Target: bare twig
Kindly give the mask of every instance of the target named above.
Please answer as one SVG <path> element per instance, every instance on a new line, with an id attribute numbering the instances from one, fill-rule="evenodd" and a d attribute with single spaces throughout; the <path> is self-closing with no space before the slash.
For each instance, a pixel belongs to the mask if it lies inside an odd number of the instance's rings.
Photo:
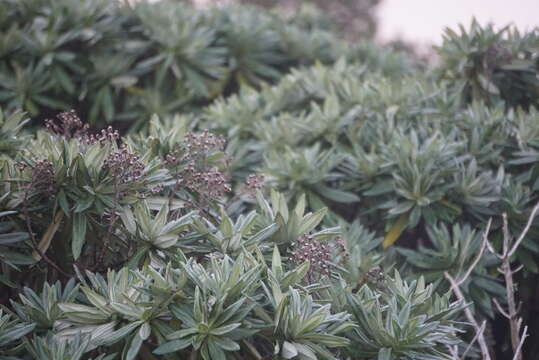
<path id="1" fill-rule="evenodd" d="M 515 287 L 513 279 L 513 274 L 522 269 L 522 266 L 515 269 L 511 269 L 510 258 L 516 251 L 528 232 L 539 209 L 539 202 L 533 209 L 525 227 L 516 241 L 511 245 L 511 237 L 508 226 L 507 215 L 503 213 L 503 245 L 501 254 L 497 253 L 492 245 L 488 240 L 488 234 L 490 230 L 491 223 L 491 219 L 489 220 L 485 231 L 483 235 L 483 242 L 480 251 L 462 278 L 456 280 L 447 272 L 444 273 L 445 278 L 449 281 L 452 290 L 458 300 L 465 302 L 465 298 L 461 291 L 459 286 L 465 282 L 481 259 L 486 247 L 501 260 L 502 264 L 498 270 L 504 275 L 507 296 L 508 308 L 506 312 L 495 298 L 493 301 L 499 312 L 510 321 L 511 333 L 511 342 L 514 354 L 513 360 L 522 360 L 522 347 L 527 336 L 528 327 L 526 325 L 521 335 L 520 330 L 522 323 L 522 318 L 518 317 L 519 309 L 516 304 L 515 297 Z M 480 347 L 483 360 L 490 360 L 490 353 L 484 336 L 485 322 L 480 326 L 474 317 L 470 309 L 466 308 L 465 313 L 467 319 L 471 323 L 475 330 L 476 335 L 463 354 L 463 357 L 467 354 L 473 343 L 477 341 Z"/>
<path id="2" fill-rule="evenodd" d="M 508 253 L 508 257 L 511 257 L 515 252 L 520 244 L 521 243 L 528 232 L 539 209 L 539 203 L 537 203 L 533 209 L 528 219 L 528 221 L 525 227 L 517 240 L 513 245 L 511 249 Z"/>
<path id="3" fill-rule="evenodd" d="M 500 255 L 502 262 L 501 268 L 499 270 L 504 276 L 506 288 L 508 310 L 504 313 L 506 314 L 510 324 L 511 340 L 513 350 L 516 360 L 522 360 L 522 355 L 517 352 L 518 346 L 521 340 L 519 336 L 520 326 L 516 305 L 515 296 L 515 291 L 513 279 L 513 274 L 510 262 L 510 253 L 517 248 L 510 246 L 511 237 L 508 228 L 507 216 L 504 212 L 503 217 L 504 238 L 503 241 L 503 253 Z"/>
<path id="4" fill-rule="evenodd" d="M 510 260 L 524 239 L 528 232 L 539 209 L 539 202 L 532 210 L 526 225 L 515 242 L 511 245 L 512 239 L 509 229 L 507 216 L 504 212 L 503 216 L 503 244 L 501 253 L 496 253 L 490 242 L 487 246 L 491 252 L 495 254 L 500 259 L 502 263 L 498 271 L 503 274 L 506 286 L 507 302 L 507 310 L 504 310 L 500 304 L 494 299 L 494 302 L 499 312 L 510 321 L 511 343 L 514 355 L 513 360 L 522 360 L 523 356 L 522 351 L 522 347 L 527 334 L 527 325 L 521 335 L 520 330 L 522 324 L 522 318 L 518 316 L 520 308 L 515 299 L 515 286 L 513 276 L 515 273 L 522 269 L 522 265 L 512 270 Z"/>
<path id="5" fill-rule="evenodd" d="M 467 354 L 471 349 L 473 345 L 478 339 L 481 335 L 482 337 L 484 333 L 484 331 L 486 328 L 486 320 L 484 320 L 481 325 L 480 330 L 479 332 L 476 332 L 476 334 L 465 350 L 462 355 L 459 359 L 465 359 L 465 358 Z"/>
<path id="6" fill-rule="evenodd" d="M 456 280 L 447 272 L 444 273 L 445 277 L 450 283 L 452 290 L 460 301 L 465 302 L 465 298 L 460 289 L 460 287 L 469 277 L 474 269 L 481 259 L 487 246 L 489 246 L 488 237 L 492 221 L 490 218 L 484 231 L 482 244 L 479 252 L 474 260 L 463 276 L 460 279 Z M 470 343 L 462 356 L 463 359 L 474 343 L 477 341 L 479 344 L 483 358 L 483 360 L 490 360 L 490 354 L 484 335 L 486 324 L 485 320 L 480 327 L 469 308 L 465 308 L 465 314 L 468 320 L 473 326 L 475 331 L 475 335 L 471 343 Z"/>
<path id="7" fill-rule="evenodd" d="M 508 319 L 510 319 L 510 317 L 508 313 L 502 308 L 498 301 L 494 298 L 493 297 L 493 301 L 498 310 L 502 315 Z"/>
<path id="8" fill-rule="evenodd" d="M 464 311 L 467 319 L 471 323 L 475 330 L 476 335 L 481 351 L 483 360 L 489 360 L 491 359 L 489 351 L 483 332 L 482 328 L 477 322 L 470 309 L 467 307 Z M 465 303 L 465 298 L 461 291 L 459 286 L 455 280 L 448 272 L 444 272 L 444 276 L 449 282 L 451 286 L 453 292 L 459 301 Z"/>
<path id="9" fill-rule="evenodd" d="M 463 284 L 471 274 L 473 270 L 480 260 L 481 259 L 488 242 L 488 234 L 490 230 L 492 219 L 489 219 L 485 230 L 483 236 L 483 241 L 480 250 L 478 254 L 471 265 L 468 269 L 464 276 L 456 282 L 456 285 L 459 286 Z"/>
<path id="10" fill-rule="evenodd" d="M 522 347 L 524 343 L 525 339 L 528 335 L 527 333 L 528 327 L 529 326 L 525 326 L 519 343 L 513 358 L 513 360 L 518 360 L 520 356 L 521 358 L 522 356 Z"/>

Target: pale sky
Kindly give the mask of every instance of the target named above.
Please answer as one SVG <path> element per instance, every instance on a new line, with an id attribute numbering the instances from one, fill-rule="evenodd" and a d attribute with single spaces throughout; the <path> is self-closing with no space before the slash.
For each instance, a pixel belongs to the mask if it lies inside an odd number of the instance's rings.
<path id="1" fill-rule="evenodd" d="M 378 9 L 379 29 L 378 37 L 382 40 L 399 38 L 423 45 L 441 43 L 443 29 L 447 26 L 455 29 L 460 22 L 468 27 L 473 15 L 482 25 L 492 21 L 496 26 L 502 27 L 510 23 L 514 24 L 521 30 L 532 29 L 539 26 L 539 0 L 383 0 Z"/>

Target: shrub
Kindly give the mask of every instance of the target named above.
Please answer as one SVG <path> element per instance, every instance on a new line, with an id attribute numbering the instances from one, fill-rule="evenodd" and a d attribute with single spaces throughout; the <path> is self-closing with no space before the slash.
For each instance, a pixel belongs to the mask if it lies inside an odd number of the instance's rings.
<path id="1" fill-rule="evenodd" d="M 0 54 L 0 100 L 7 110 L 23 109 L 33 116 L 43 119 L 60 110 L 76 109 L 93 126 L 98 127 L 113 122 L 128 121 L 122 128 L 140 128 L 152 114 L 167 115 L 179 110 L 195 109 L 219 96 L 233 93 L 242 83 L 257 87 L 267 82 L 274 82 L 292 67 L 301 64 L 311 64 L 315 61 L 333 62 L 343 49 L 341 42 L 332 32 L 318 28 L 314 31 L 307 30 L 298 25 L 281 20 L 279 15 L 261 11 L 255 7 L 231 6 L 204 10 L 193 8 L 184 3 L 165 1 L 155 4 L 138 2 L 130 8 L 121 2 L 93 0 L 81 4 L 74 0 L 48 1 L 25 0 L 15 1 L 2 1 L 3 10 L 0 25 L 2 39 Z"/>
<path id="2" fill-rule="evenodd" d="M 538 229 L 533 204 L 537 202 L 537 155 L 538 115 L 534 100 L 534 81 L 519 86 L 533 71 L 535 32 L 512 38 L 472 24 L 471 34 L 454 35 L 440 50 L 441 66 L 424 68 L 404 55 L 362 43 L 348 49 L 324 29 L 307 35 L 305 19 L 294 22 L 242 6 L 200 10 L 165 2 L 156 5 L 140 4 L 132 8 L 101 2 L 26 0 L 0 3 L 11 17 L 1 20 L 0 99 L 5 110 L 0 115 L 0 166 L 3 192 L 0 196 L 0 304 L 0 356 L 9 359 L 282 359 L 435 359 L 472 358 L 487 347 L 501 359 L 516 351 L 515 339 L 525 339 L 517 320 L 512 282 L 518 283 L 518 297 L 523 301 L 521 324 L 531 324 L 523 355 L 536 354 L 533 304 L 537 286 Z M 489 38 L 526 53 L 527 71 L 500 63 L 487 68 L 483 57 L 473 74 L 463 74 L 454 43 L 491 46 Z M 485 71 L 492 71 L 507 81 L 514 78 L 522 97 L 488 96 L 477 90 Z M 61 113 L 42 128 L 23 128 L 26 116 L 12 110 L 19 107 L 44 117 L 62 106 L 80 107 L 86 124 L 72 111 Z M 98 132 L 94 126 L 121 119 L 134 120 L 128 135 L 109 126 Z M 499 315 L 506 301 L 512 315 L 511 334 L 503 332 Z M 511 256 L 494 256 L 488 252 L 506 254 L 511 235 L 526 229 Z M 32 47 L 48 36 L 55 45 L 30 57 Z M 521 263 L 524 270 L 517 274 L 507 270 Z M 24 86 L 6 87 L 14 78 Z M 495 271 L 501 265 L 505 270 L 503 280 Z"/>

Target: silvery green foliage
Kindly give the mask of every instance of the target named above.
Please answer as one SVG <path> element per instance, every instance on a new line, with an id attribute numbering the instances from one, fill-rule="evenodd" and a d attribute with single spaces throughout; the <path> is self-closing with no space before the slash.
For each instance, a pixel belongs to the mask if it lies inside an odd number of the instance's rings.
<path id="1" fill-rule="evenodd" d="M 537 109 L 508 110 L 502 101 L 493 99 L 489 102 L 476 98 L 468 104 L 452 86 L 439 82 L 428 72 L 419 74 L 381 73 L 352 62 L 342 60 L 330 66 L 318 65 L 293 71 L 277 84 L 257 90 L 247 88 L 225 100 L 218 100 L 207 108 L 201 119 L 215 130 L 227 135 L 234 143 L 234 150 L 250 156 L 238 156 L 233 165 L 244 174 L 261 168 L 268 185 L 275 186 L 290 198 L 297 198 L 298 192 L 305 193 L 308 206 L 315 209 L 329 207 L 328 224 L 333 224 L 341 218 L 349 221 L 357 219 L 370 231 L 384 238 L 385 248 L 401 241 L 414 249 L 422 242 L 428 242 L 427 228 L 453 222 L 468 223 L 474 228 L 482 228 L 487 218 L 507 212 L 510 228 L 516 233 L 522 228 L 537 196 L 536 141 Z M 538 249 L 529 235 L 518 255 L 528 270 L 535 273 Z M 536 34 L 532 32 L 525 36 L 503 40 L 507 45 L 514 41 L 532 52 Z M 491 313 L 491 297 L 478 295 L 485 313 Z M 485 262 L 484 273 L 496 265 Z"/>
<path id="2" fill-rule="evenodd" d="M 40 334 L 45 334 L 48 330 L 53 330 L 56 322 L 64 317 L 64 314 L 58 305 L 59 303 L 72 301 L 78 296 L 79 286 L 72 278 L 64 286 L 58 281 L 51 285 L 45 282 L 41 291 L 37 293 L 29 288 L 24 288 L 17 301 L 11 301 L 12 307 L 21 320 L 28 324 L 35 324 L 34 332 Z"/>
<path id="3" fill-rule="evenodd" d="M 5 0 L 1 2 L 0 35 L 0 102 L 9 110 L 22 109 L 39 118 L 46 117 L 51 112 L 76 108 L 82 111 L 92 125 L 101 125 L 115 121 L 129 121 L 133 128 L 140 128 L 155 113 L 161 116 L 170 115 L 179 110 L 198 108 L 220 95 L 228 95 L 241 85 L 260 86 L 265 83 L 276 81 L 293 66 L 321 61 L 326 63 L 335 61 L 346 48 L 339 36 L 329 29 L 307 29 L 287 21 L 279 14 L 273 14 L 255 7 L 230 5 L 211 9 L 196 8 L 184 2 L 165 1 L 157 3 L 138 2 L 129 6 L 123 3 L 100 0 L 90 0 L 82 4 L 75 0 L 25 0 L 19 1 Z"/>
<path id="4" fill-rule="evenodd" d="M 350 309 L 359 326 L 351 332 L 352 345 L 351 350 L 354 355 L 366 358 L 391 359 L 411 358 L 416 359 L 453 359 L 451 355 L 447 353 L 447 347 L 459 344 L 458 335 L 459 331 L 455 316 L 466 304 L 450 301 L 450 292 L 442 296 L 433 293 L 432 285 L 426 285 L 422 277 L 410 283 L 404 282 L 400 277 L 399 273 L 395 271 L 395 277 L 382 283 L 378 289 L 365 285 L 355 294 L 348 294 L 347 298 Z"/>
<path id="5" fill-rule="evenodd" d="M 414 251 L 407 249 L 397 249 L 406 258 L 408 263 L 415 271 L 419 271 L 427 282 L 439 282 L 443 277 L 444 272 L 448 272 L 455 278 L 461 278 L 469 268 L 480 250 L 482 243 L 482 233 L 471 228 L 469 224 L 456 224 L 451 228 L 444 225 L 429 227 L 427 231 L 431 246 L 427 247 L 422 244 Z M 490 317 L 494 317 L 494 305 L 488 300 L 493 297 L 504 299 L 505 290 L 501 283 L 485 270 L 500 263 L 493 254 L 486 254 L 481 260 L 481 264 L 461 286 L 463 292 L 477 307 L 477 312 L 483 312 Z M 439 291 L 449 290 L 449 285 L 439 286 Z"/>
<path id="6" fill-rule="evenodd" d="M 10 351 L 18 351 L 22 357 L 61 359 L 91 357 L 97 359 L 132 359 L 150 353 L 172 359 L 180 359 L 194 353 L 205 359 L 255 359 L 261 356 L 275 356 L 288 359 L 342 359 L 354 343 L 352 334 L 359 327 L 351 312 L 327 301 L 326 285 L 334 281 L 329 273 L 317 278 L 321 283 L 314 282 L 315 278 L 309 275 L 309 262 L 298 264 L 280 256 L 279 246 L 289 252 L 284 232 L 277 236 L 280 230 L 309 233 L 318 228 L 325 211 L 304 214 L 305 200 L 303 196 L 293 210 L 289 210 L 282 195 L 274 192 L 270 206 L 259 194 L 259 200 L 264 208 L 264 215 L 251 215 L 257 222 L 250 225 L 261 229 L 265 236 L 255 234 L 259 239 L 249 246 L 250 239 L 235 251 L 214 243 L 218 238 L 205 240 L 214 247 L 210 253 L 192 247 L 190 256 L 184 255 L 179 246 L 174 253 L 167 247 L 151 246 L 152 251 L 141 267 L 134 263 L 117 271 L 109 270 L 105 277 L 98 273 L 77 271 L 77 277 L 64 286 L 57 283 L 51 286 L 46 284 L 39 293 L 28 288 L 13 305 L 22 322 L 15 327 L 33 329 L 33 335 L 17 346 L 17 337 L 7 344 Z M 223 212 L 217 236 L 240 236 L 249 222 L 240 218 L 234 221 Z M 148 209 L 134 216 L 134 224 L 159 224 L 167 207 L 162 207 L 155 218 Z M 371 235 L 365 234 L 362 241 L 349 238 L 348 246 L 352 249 L 361 246 L 366 255 L 373 251 Z M 312 233 L 322 241 L 328 241 L 337 234 L 337 228 Z M 265 229 L 264 222 L 276 218 L 283 218 L 282 222 L 270 224 L 271 231 Z M 148 241 L 143 225 L 133 233 Z M 334 257 L 335 272 L 342 259 Z M 340 295 L 352 294 L 352 289 L 344 289 Z M 196 232 L 197 224 L 184 223 Z M 425 306 L 422 311 L 436 311 Z M 168 228 L 164 222 L 159 228 Z M 5 337 L 11 334 L 8 327 Z"/>
<path id="7" fill-rule="evenodd" d="M 443 44 L 436 49 L 443 61 L 438 71 L 440 78 L 454 88 L 456 93 L 460 93 L 465 102 L 470 102 L 474 100 L 484 100 L 488 103 L 503 100 L 507 106 L 516 108 L 521 107 L 527 109 L 538 106 L 537 97 L 539 89 L 539 82 L 537 75 L 539 69 L 537 47 L 539 43 L 538 28 L 526 33 L 521 33 L 515 27 L 507 26 L 499 30 L 490 25 L 483 27 L 474 19 L 468 29 L 461 25 L 458 33 L 450 28 L 445 31 Z"/>
<path id="8" fill-rule="evenodd" d="M 0 259 L 1 273 L 0 358 L 5 359 L 231 359 L 445 359 L 453 348 L 464 349 L 473 336 L 461 312 L 464 304 L 453 302 L 444 273 L 460 278 L 475 260 L 485 222 L 493 216 L 491 242 L 498 248 L 502 213 L 506 213 L 511 233 L 520 233 L 538 196 L 538 115 L 534 107 L 536 33 L 496 32 L 473 23 L 471 31 L 451 35 L 441 49 L 442 65 L 435 71 L 406 62 L 407 55 L 359 44 L 349 48 L 324 29 L 307 33 L 308 26 L 249 8 L 233 7 L 199 10 L 163 1 L 155 6 L 143 2 L 129 9 L 101 1 L 0 0 L 0 100 L 7 109 L 0 118 L 0 205 Z M 493 327 L 493 299 L 503 303 L 500 279 L 495 276 L 497 261 L 485 253 L 461 287 L 473 314 Z M 22 136 L 23 115 L 11 111 L 21 106 L 33 114 L 77 104 L 92 124 L 137 119 L 124 139 L 112 127 L 96 133 L 69 111 L 33 135 Z M 526 266 L 517 285 L 525 305 L 536 288 L 538 228 L 536 222 L 512 260 Z M 522 66 L 510 63 L 505 53 L 527 62 Z M 180 108 L 196 112 L 168 116 Z"/>
<path id="9" fill-rule="evenodd" d="M 0 309 L 0 358 L 9 360 L 18 359 L 15 355 L 18 353 L 21 346 L 23 337 L 29 333 L 34 329 L 35 325 L 22 323 L 18 318 L 8 313 L 4 313 L 4 311 Z"/>

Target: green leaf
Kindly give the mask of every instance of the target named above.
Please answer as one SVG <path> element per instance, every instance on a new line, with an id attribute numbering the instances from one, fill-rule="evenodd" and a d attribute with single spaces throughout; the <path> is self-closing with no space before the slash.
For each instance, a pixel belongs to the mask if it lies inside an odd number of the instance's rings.
<path id="1" fill-rule="evenodd" d="M 28 233 L 22 232 L 11 232 L 13 233 L 4 234 L 0 234 L 0 245 L 7 245 L 23 241 L 28 239 L 29 237 Z"/>
<path id="2" fill-rule="evenodd" d="M 72 253 L 75 261 L 80 257 L 83 247 L 85 243 L 87 226 L 86 214 L 77 213 L 73 216 L 72 239 Z"/>
<path id="3" fill-rule="evenodd" d="M 408 301 L 401 310 L 398 316 L 398 322 L 401 328 L 404 328 L 406 325 L 408 321 L 410 315 L 411 307 L 411 303 Z"/>
<path id="4" fill-rule="evenodd" d="M 272 258 L 272 263 L 271 268 L 272 266 L 272 271 L 277 279 L 281 279 L 283 274 L 283 270 L 281 261 L 281 257 L 277 246 L 274 246 L 274 248 Z"/>
<path id="5" fill-rule="evenodd" d="M 126 344 L 126 347 L 128 347 L 128 350 L 125 357 L 125 360 L 134 360 L 137 355 L 139 351 L 143 341 L 141 337 L 140 337 L 138 333 L 136 333 L 129 344 Z"/>
<path id="6" fill-rule="evenodd" d="M 207 341 L 207 346 L 209 351 L 209 355 L 210 357 L 206 360 L 226 360 L 226 356 L 224 350 L 215 342 L 211 340 L 213 339 L 209 339 L 208 343 Z"/>
<path id="7" fill-rule="evenodd" d="M 157 355 L 161 355 L 179 351 L 180 350 L 184 349 L 191 345 L 192 342 L 190 337 L 185 339 L 180 339 L 171 341 L 164 344 L 163 344 L 154 350 L 153 353 Z"/>
<path id="8" fill-rule="evenodd" d="M 378 355 L 377 360 L 392 360 L 391 352 L 392 354 L 392 352 L 390 348 L 381 348 L 378 353 Z"/>
<path id="9" fill-rule="evenodd" d="M 18 324 L 9 330 L 0 334 L 0 346 L 19 339 L 29 333 L 35 328 L 36 324 Z"/>
<path id="10" fill-rule="evenodd" d="M 318 194 L 323 197 L 339 203 L 352 203 L 360 201 L 360 198 L 356 194 L 338 189 L 331 188 L 323 185 L 317 185 L 315 189 Z"/>
<path id="11" fill-rule="evenodd" d="M 227 351 L 236 351 L 240 350 L 240 345 L 236 342 L 228 338 L 216 337 L 210 337 L 211 341 L 215 343 L 224 350 Z"/>
<path id="12" fill-rule="evenodd" d="M 274 223 L 262 229 L 252 236 L 249 240 L 250 242 L 254 243 L 258 243 L 267 239 L 272 235 L 279 230 L 279 226 L 278 225 Z"/>
<path id="13" fill-rule="evenodd" d="M 228 325 L 227 325 L 216 328 L 211 330 L 211 334 L 216 335 L 224 335 L 241 326 L 241 323 L 233 323 Z"/>
<path id="14" fill-rule="evenodd" d="M 282 346 L 281 355 L 284 359 L 291 359 L 297 356 L 298 355 L 298 351 L 295 345 L 287 341 L 285 341 Z"/>
<path id="15" fill-rule="evenodd" d="M 69 216 L 70 212 L 69 206 L 66 195 L 63 189 L 61 190 L 60 190 L 57 196 L 58 202 L 63 212 Z"/>
<path id="16" fill-rule="evenodd" d="M 111 333 L 106 333 L 101 336 L 92 339 L 92 342 L 97 346 L 109 346 L 118 342 L 123 339 L 131 333 L 140 326 L 140 322 L 134 322 L 123 327 Z"/>
<path id="17" fill-rule="evenodd" d="M 135 235 L 136 233 L 136 224 L 135 219 L 131 208 L 127 205 L 123 207 L 123 211 L 120 212 L 120 217 L 125 227 L 130 234 Z"/>
<path id="18" fill-rule="evenodd" d="M 90 195 L 88 197 L 81 199 L 77 199 L 77 205 L 74 210 L 75 213 L 79 213 L 84 211 L 91 207 L 94 201 L 94 196 Z"/>
<path id="19" fill-rule="evenodd" d="M 322 220 L 327 213 L 327 208 L 322 208 L 313 213 L 307 214 L 301 221 L 301 223 L 299 229 L 299 235 L 305 234 L 308 233 L 314 229 Z"/>

